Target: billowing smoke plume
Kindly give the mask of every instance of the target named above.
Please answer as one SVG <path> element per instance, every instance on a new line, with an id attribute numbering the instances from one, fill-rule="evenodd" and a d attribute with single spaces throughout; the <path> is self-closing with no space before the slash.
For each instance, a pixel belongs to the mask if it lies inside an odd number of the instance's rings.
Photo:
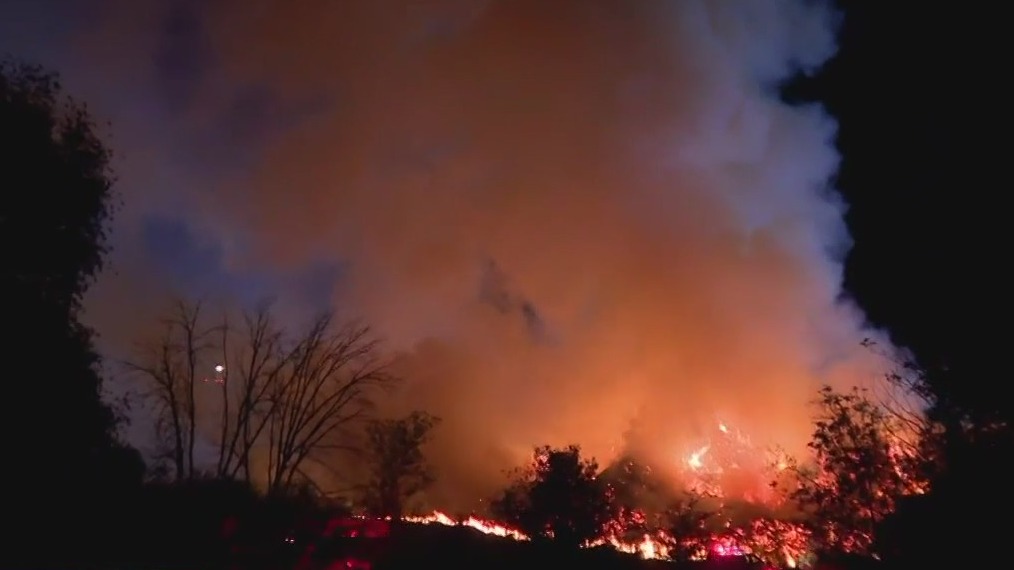
<path id="1" fill-rule="evenodd" d="M 673 466 L 719 419 L 759 439 L 798 449 L 809 433 L 808 403 L 821 383 L 860 383 L 876 376 L 877 361 L 860 347 L 862 316 L 840 300 L 841 255 L 847 247 L 842 205 L 830 187 L 837 163 L 834 122 L 818 107 L 791 107 L 778 99 L 777 84 L 797 71 L 817 68 L 834 52 L 834 16 L 821 2 L 702 0 L 500 0 L 335 2 L 334 1 L 210 2 L 201 12 L 215 73 L 181 100 L 193 125 L 217 121 L 223 93 L 242 85 L 269 91 L 279 107 L 302 109 L 302 115 L 278 129 L 247 165 L 198 194 L 192 222 L 229 244 L 232 266 L 288 270 L 322 262 L 340 262 L 343 274 L 332 298 L 336 307 L 370 320 L 399 353 L 395 366 L 406 380 L 388 411 L 422 408 L 445 418 L 433 451 L 441 475 L 436 498 L 457 499 L 499 484 L 500 470 L 519 461 L 535 444 L 579 443 L 603 462 L 629 446 Z"/>
<path id="2" fill-rule="evenodd" d="M 231 186 L 220 206 L 233 203 L 231 221 L 256 236 L 252 250 L 280 264 L 299 264 L 324 256 L 347 262 L 348 278 L 334 297 L 337 305 L 367 316 L 404 354 L 397 363 L 406 380 L 399 408 L 424 407 L 445 418 L 437 450 L 445 490 L 477 487 L 537 444 L 578 442 L 603 461 L 630 442 L 661 460 L 678 461 L 689 441 L 720 418 L 758 437 L 797 447 L 809 430 L 806 404 L 822 381 L 861 382 L 873 372 L 864 368 L 859 316 L 838 302 L 844 234 L 841 205 L 828 187 L 838 159 L 833 146 L 834 124 L 819 108 L 790 108 L 777 98 L 778 81 L 820 64 L 833 53 L 833 15 L 817 2 L 591 1 L 529 2 L 338 3 L 270 4 L 261 12 L 223 13 L 219 41 L 230 81 L 271 81 L 293 99 L 326 101 L 320 114 L 271 144 L 258 167 Z"/>

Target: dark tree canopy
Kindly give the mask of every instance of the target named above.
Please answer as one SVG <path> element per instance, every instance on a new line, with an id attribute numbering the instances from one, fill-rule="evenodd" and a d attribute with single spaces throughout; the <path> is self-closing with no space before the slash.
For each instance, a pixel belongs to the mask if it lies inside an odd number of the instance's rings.
<path id="1" fill-rule="evenodd" d="M 809 446 L 815 455 L 816 465 L 811 469 L 798 469 L 798 486 L 790 495 L 809 517 L 815 541 L 823 551 L 867 554 L 872 548 L 876 528 L 894 509 L 899 498 L 915 490 L 915 464 L 903 456 L 894 439 L 897 430 L 892 425 L 892 416 L 858 389 L 841 394 L 825 386 L 820 393 L 814 431 Z"/>
<path id="2" fill-rule="evenodd" d="M 563 546 L 577 547 L 602 536 L 618 514 L 612 488 L 599 475 L 596 460 L 582 458 L 578 446 L 573 445 L 563 449 L 555 449 L 548 446 L 536 448 L 531 465 L 515 474 L 510 486 L 491 505 L 494 515 L 536 539 L 548 539 Z"/>
<path id="3" fill-rule="evenodd" d="M 663 512 L 676 495 L 674 487 L 648 465 L 629 455 L 623 455 L 611 464 L 602 472 L 601 477 L 610 484 L 614 491 L 616 502 L 627 509 L 641 509 L 651 512 Z"/>
<path id="4" fill-rule="evenodd" d="M 29 301 L 73 317 L 79 308 L 84 293 L 101 268 L 107 250 L 107 227 L 112 211 L 110 152 L 97 134 L 95 125 L 85 106 L 65 97 L 57 77 L 41 68 L 0 61 L 0 122 L 3 126 L 0 151 L 3 158 L 8 187 L 6 205 L 0 213 L 0 228 L 8 283 L 19 296 L 19 302 Z"/>
<path id="5" fill-rule="evenodd" d="M 0 163 L 5 193 L 0 208 L 0 246 L 4 263 L 0 272 L 4 295 L 5 400 L 11 408 L 4 412 L 5 423 L 19 419 L 30 423 L 4 426 L 5 453 L 17 458 L 18 468 L 5 470 L 21 488 L 43 489 L 52 500 L 66 499 L 85 486 L 95 495 L 95 485 L 111 488 L 138 478 L 139 458 L 116 442 L 117 417 L 102 400 L 97 356 L 92 345 L 92 333 L 78 320 L 83 295 L 101 268 L 107 249 L 106 229 L 112 205 L 110 155 L 85 107 L 63 95 L 58 77 L 40 68 L 3 60 L 0 64 Z"/>
<path id="6" fill-rule="evenodd" d="M 367 501 L 375 514 L 396 517 L 403 516 L 404 503 L 433 483 L 434 475 L 422 448 L 429 440 L 440 419 L 425 412 L 416 411 L 403 418 L 371 421 L 366 428 L 367 443 L 366 456 L 370 472 L 366 493 Z"/>

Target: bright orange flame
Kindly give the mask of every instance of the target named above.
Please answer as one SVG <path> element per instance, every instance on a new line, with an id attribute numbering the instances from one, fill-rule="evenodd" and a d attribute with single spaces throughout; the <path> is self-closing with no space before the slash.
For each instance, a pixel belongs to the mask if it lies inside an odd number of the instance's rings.
<path id="1" fill-rule="evenodd" d="M 405 516 L 402 521 L 426 525 L 433 524 L 440 524 L 446 526 L 464 526 L 472 528 L 485 534 L 509 538 L 520 541 L 526 541 L 530 538 L 525 534 L 501 524 L 471 516 L 462 521 L 457 521 L 443 512 L 435 511 L 431 514 L 424 516 Z"/>
<path id="2" fill-rule="evenodd" d="M 752 438 L 735 427 L 723 421 L 715 423 L 715 430 L 690 453 L 682 457 L 680 463 L 680 477 L 690 492 L 717 498 L 735 498 L 773 507 L 780 502 L 779 496 L 770 484 L 773 475 L 788 468 L 788 461 L 775 452 L 755 443 Z"/>
<path id="3" fill-rule="evenodd" d="M 509 538 L 520 541 L 527 541 L 531 539 L 521 532 L 496 522 L 471 516 L 461 521 L 457 521 L 443 512 L 435 511 L 429 515 L 421 516 L 407 516 L 402 519 L 406 522 L 421 524 L 439 524 L 447 526 L 464 526 L 472 528 L 485 534 Z M 638 542 L 626 542 L 614 536 L 587 543 L 585 547 L 593 547 L 608 544 L 620 551 L 638 555 L 645 559 L 666 559 L 669 554 L 669 548 L 666 544 L 667 535 L 659 532 L 659 536 L 644 534 Z"/>
<path id="4" fill-rule="evenodd" d="M 638 554 L 642 559 L 657 560 L 663 560 L 669 557 L 670 549 L 666 543 L 667 534 L 660 532 L 655 536 L 648 534 L 643 534 L 642 538 L 636 542 L 625 542 L 614 536 L 597 540 L 587 544 L 586 547 L 594 547 L 608 544 L 619 551 L 631 554 Z"/>
<path id="5" fill-rule="evenodd" d="M 724 557 L 750 554 L 788 568 L 796 568 L 811 546 L 811 532 L 800 524 L 768 519 L 757 519 L 740 528 L 729 528 L 703 541 L 675 537 L 662 530 L 650 531 L 633 540 L 625 539 L 623 529 L 617 526 L 604 537 L 583 545 L 589 547 L 609 545 L 619 551 L 637 555 L 643 559 L 666 560 L 679 548 L 692 554 L 691 559 L 701 560 L 711 556 Z M 761 476 L 786 470 L 792 465 L 783 455 L 761 452 L 745 434 L 723 422 L 718 422 L 716 434 L 682 459 L 683 473 L 691 489 L 715 497 L 725 497 L 723 483 L 733 483 L 744 474 Z M 439 510 L 429 515 L 404 517 L 405 522 L 469 527 L 485 534 L 526 541 L 531 539 L 523 533 L 499 523 L 474 516 L 458 521 Z M 737 491 L 753 502 L 767 502 L 772 496 L 756 494 L 741 485 Z M 924 485 L 912 481 L 910 492 L 919 493 L 926 491 Z M 906 450 L 900 445 L 891 451 L 902 458 Z"/>
<path id="6" fill-rule="evenodd" d="M 642 559 L 657 560 L 665 560 L 669 558 L 673 547 L 680 541 L 664 531 L 659 530 L 652 533 L 645 533 L 635 541 L 626 541 L 615 534 L 584 544 L 586 548 L 608 545 L 619 551 L 637 555 Z M 429 515 L 421 516 L 407 516 L 402 519 L 406 522 L 428 525 L 437 524 L 448 526 L 465 526 L 486 534 L 522 541 L 531 540 L 528 536 L 521 532 L 496 522 L 472 516 L 460 521 L 440 511 L 435 511 Z M 719 556 L 736 556 L 756 551 L 748 545 L 752 541 L 757 541 L 756 537 L 752 538 L 743 533 L 730 535 L 716 536 L 711 541 L 710 547 L 701 550 L 693 559 L 705 559 L 708 555 Z M 779 547 L 781 557 L 789 567 L 794 567 L 796 558 L 803 553 L 795 548 Z M 796 532 L 795 526 L 779 523 L 777 530 L 786 532 L 790 535 Z M 765 547 L 764 540 L 771 541 L 779 537 L 764 536 L 758 543 L 758 547 Z"/>
<path id="7" fill-rule="evenodd" d="M 703 466 L 702 458 L 706 455 L 710 448 L 710 445 L 705 445 L 692 453 L 687 460 L 687 465 L 694 470 L 700 470 Z"/>

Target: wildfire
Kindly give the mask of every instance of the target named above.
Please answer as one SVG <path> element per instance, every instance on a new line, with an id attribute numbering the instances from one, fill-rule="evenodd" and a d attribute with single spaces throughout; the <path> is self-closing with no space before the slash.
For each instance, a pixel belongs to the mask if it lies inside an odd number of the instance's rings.
<path id="1" fill-rule="evenodd" d="M 719 557 L 733 557 L 753 554 L 764 558 L 777 560 L 789 568 L 795 568 L 798 560 L 806 554 L 806 541 L 809 534 L 799 526 L 777 521 L 756 521 L 748 527 L 714 536 L 704 544 L 690 549 L 696 551 L 691 559 L 702 560 L 710 556 Z M 643 533 L 639 539 L 631 541 L 620 538 L 617 533 L 585 544 L 585 548 L 609 546 L 621 552 L 637 555 L 645 560 L 667 560 L 681 541 L 663 531 L 659 530 L 652 533 Z M 437 524 L 447 526 L 462 526 L 474 529 L 484 534 L 508 538 L 519 541 L 530 541 L 529 537 L 523 533 L 497 522 L 472 516 L 459 521 L 439 510 L 428 515 L 403 517 L 402 521 L 424 525 Z"/>
<path id="2" fill-rule="evenodd" d="M 526 541 L 530 540 L 528 536 L 521 532 L 498 523 L 473 516 L 470 516 L 462 521 L 457 521 L 443 512 L 435 511 L 431 514 L 423 516 L 407 516 L 402 519 L 406 522 L 428 525 L 433 524 L 439 524 L 447 526 L 463 526 L 472 528 L 484 534 L 514 539 L 520 541 Z"/>
<path id="3" fill-rule="evenodd" d="M 726 520 L 722 529 L 703 536 L 673 536 L 664 530 L 647 526 L 644 512 L 628 511 L 617 520 L 604 537 L 584 544 L 586 548 L 605 546 L 649 560 L 668 560 L 688 558 L 693 560 L 750 555 L 766 563 L 789 568 L 809 565 L 813 537 L 810 530 L 802 524 L 766 518 L 757 518 L 733 528 L 731 520 Z M 788 469 L 792 463 L 782 453 L 761 451 L 744 433 L 724 422 L 718 422 L 712 436 L 679 458 L 680 474 L 690 491 L 721 500 L 729 494 L 756 504 L 775 505 L 776 500 L 769 477 Z M 402 519 L 411 523 L 469 527 L 486 534 L 522 541 L 531 540 L 524 533 L 497 522 L 473 516 L 458 520 L 439 511 L 425 516 L 410 516 Z M 925 492 L 925 487 L 913 481 L 909 493 Z M 904 449 L 899 445 L 893 452 L 903 459 Z M 632 533 L 634 528 L 648 531 Z"/>
<path id="4" fill-rule="evenodd" d="M 780 462 L 771 453 L 757 446 L 747 434 L 725 422 L 720 421 L 715 424 L 713 433 L 688 453 L 679 457 L 679 475 L 690 492 L 716 498 L 736 498 L 774 507 L 778 499 L 772 492 L 770 482 L 774 473 L 788 467 L 784 461 Z"/>
<path id="5" fill-rule="evenodd" d="M 522 541 L 531 540 L 528 536 L 521 532 L 496 522 L 471 516 L 463 520 L 459 521 L 440 511 L 436 511 L 426 516 L 407 516 L 402 519 L 406 522 L 428 525 L 433 524 L 439 524 L 447 526 L 465 526 L 486 534 Z M 667 543 L 672 539 L 662 532 L 658 532 L 656 537 L 646 533 L 636 542 L 626 542 L 615 536 L 600 539 L 587 543 L 585 547 L 593 547 L 609 545 L 622 552 L 637 554 L 645 559 L 667 559 L 670 549 Z"/>
<path id="6" fill-rule="evenodd" d="M 703 463 L 702 459 L 710 449 L 710 445 L 706 445 L 691 453 L 686 462 L 691 469 L 695 471 L 699 470 L 703 468 Z"/>
<path id="7" fill-rule="evenodd" d="M 614 536 L 597 540 L 587 544 L 586 547 L 594 547 L 608 545 L 622 552 L 639 555 L 642 559 L 653 560 L 663 560 L 668 558 L 670 553 L 669 543 L 672 539 L 660 531 L 654 536 L 645 533 L 638 542 L 625 542 Z"/>
<path id="8" fill-rule="evenodd" d="M 737 429 L 731 428 L 725 422 L 717 422 L 717 432 L 714 436 L 687 455 L 683 462 L 692 471 L 704 471 L 719 474 L 728 468 L 742 468 L 759 454 L 750 437 Z"/>

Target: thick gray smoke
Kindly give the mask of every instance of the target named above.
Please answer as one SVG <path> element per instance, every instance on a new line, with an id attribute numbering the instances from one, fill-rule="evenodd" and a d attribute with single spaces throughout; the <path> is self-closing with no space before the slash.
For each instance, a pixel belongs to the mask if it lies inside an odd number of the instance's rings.
<path id="1" fill-rule="evenodd" d="M 313 264 L 339 262 L 344 271 L 331 298 L 337 308 L 367 318 L 389 339 L 406 382 L 388 411 L 424 408 L 445 418 L 433 450 L 442 479 L 434 498 L 449 500 L 484 492 L 535 444 L 579 443 L 604 463 L 630 442 L 673 465 L 720 419 L 760 440 L 799 448 L 809 432 L 807 403 L 821 383 L 855 384 L 875 379 L 880 363 L 860 346 L 863 316 L 840 298 L 841 254 L 848 244 L 839 201 L 829 185 L 837 164 L 834 123 L 819 107 L 789 107 L 776 96 L 779 80 L 820 65 L 834 52 L 834 16 L 824 3 L 782 0 L 545 0 L 369 2 L 239 0 L 196 5 L 210 72 L 178 98 L 180 133 L 189 128 L 240 130 L 244 124 L 226 121 L 226 94 L 251 86 L 264 90 L 278 107 L 302 112 L 270 133 L 251 160 L 183 191 L 190 228 L 224 247 L 232 270 L 291 271 Z M 227 145 L 208 152 L 227 156 Z"/>

